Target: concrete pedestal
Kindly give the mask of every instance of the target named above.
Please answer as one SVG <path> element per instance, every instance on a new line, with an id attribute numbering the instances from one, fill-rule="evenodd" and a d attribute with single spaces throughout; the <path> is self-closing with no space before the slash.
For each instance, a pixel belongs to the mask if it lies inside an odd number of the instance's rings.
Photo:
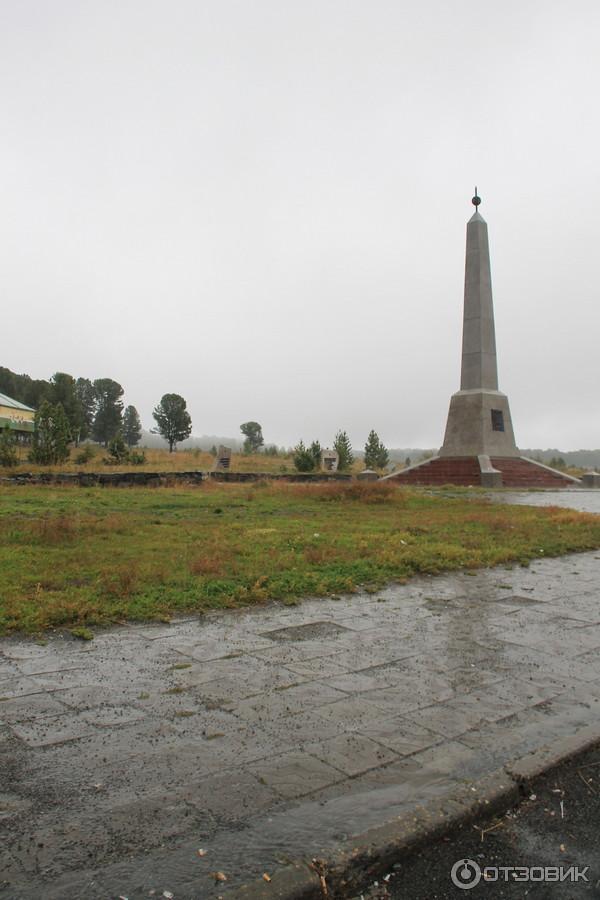
<path id="1" fill-rule="evenodd" d="M 519 457 L 515 441 L 508 399 L 506 395 L 498 391 L 484 390 L 460 390 L 451 397 L 444 442 L 439 454 L 442 457 L 484 456 Z"/>
<path id="2" fill-rule="evenodd" d="M 593 488 L 600 488 L 600 473 L 592 471 L 584 473 L 581 477 L 581 482 L 584 487 Z"/>

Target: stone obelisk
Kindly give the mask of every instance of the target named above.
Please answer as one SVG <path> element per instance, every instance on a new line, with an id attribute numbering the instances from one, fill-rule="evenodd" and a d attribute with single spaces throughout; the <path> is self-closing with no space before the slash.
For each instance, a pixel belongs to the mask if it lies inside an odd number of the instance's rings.
<path id="1" fill-rule="evenodd" d="M 444 441 L 439 457 L 519 457 L 519 452 L 515 443 L 509 405 L 507 396 L 498 390 L 498 380 L 491 276 L 487 224 L 478 211 L 480 200 L 476 191 L 472 201 L 476 208 L 467 225 L 461 377 L 460 390 L 451 397 Z"/>
<path id="2" fill-rule="evenodd" d="M 515 443 L 508 398 L 498 390 L 497 361 L 487 225 L 477 209 L 481 201 L 476 190 L 472 201 L 476 209 L 467 226 L 461 377 L 460 390 L 451 397 L 443 446 L 438 455 L 418 462 L 386 477 L 400 483 L 418 485 L 480 485 L 486 487 L 538 487 L 561 488 L 574 483 L 579 483 L 578 479 L 520 455 Z"/>

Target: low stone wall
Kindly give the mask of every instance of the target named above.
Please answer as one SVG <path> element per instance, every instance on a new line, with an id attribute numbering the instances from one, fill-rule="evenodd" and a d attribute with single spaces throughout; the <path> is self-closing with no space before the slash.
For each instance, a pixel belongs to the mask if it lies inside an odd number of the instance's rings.
<path id="1" fill-rule="evenodd" d="M 352 475 L 339 473 L 316 473 L 318 474 L 304 473 L 278 474 L 274 473 L 247 473 L 226 471 L 228 472 L 213 472 L 207 473 L 206 477 L 219 482 L 253 482 L 265 480 L 290 482 L 295 483 L 303 483 L 348 481 L 352 479 Z"/>
<path id="2" fill-rule="evenodd" d="M 176 484 L 199 484 L 206 480 L 231 483 L 246 483 L 270 480 L 298 483 L 341 481 L 351 480 L 352 475 L 336 473 L 332 474 L 324 473 L 314 474 L 302 473 L 282 474 L 230 472 L 208 472 L 196 471 L 163 473 L 134 471 L 96 473 L 23 473 L 18 475 L 0 478 L 0 484 L 23 485 L 70 485 L 86 487 L 93 486 L 134 487 L 153 487 Z"/>

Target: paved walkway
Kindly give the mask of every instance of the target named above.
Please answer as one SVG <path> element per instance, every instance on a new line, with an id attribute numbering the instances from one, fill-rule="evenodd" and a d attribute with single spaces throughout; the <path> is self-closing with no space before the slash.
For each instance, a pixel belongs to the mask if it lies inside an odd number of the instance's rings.
<path id="1" fill-rule="evenodd" d="M 172 893 L 176 900 L 216 897 L 298 855 L 334 846 L 340 839 L 392 818 L 402 810 L 498 767 L 511 758 L 600 718 L 600 552 L 540 561 L 528 568 L 499 569 L 417 580 L 376 594 L 307 601 L 296 607 L 276 606 L 179 621 L 171 625 L 127 626 L 101 634 L 89 643 L 56 638 L 43 645 L 8 638 L 0 642 L 0 816 L 4 833 L 0 851 L 0 897 L 16 900 L 126 897 L 132 900 Z M 224 872 L 228 881 L 216 883 L 210 872 Z"/>

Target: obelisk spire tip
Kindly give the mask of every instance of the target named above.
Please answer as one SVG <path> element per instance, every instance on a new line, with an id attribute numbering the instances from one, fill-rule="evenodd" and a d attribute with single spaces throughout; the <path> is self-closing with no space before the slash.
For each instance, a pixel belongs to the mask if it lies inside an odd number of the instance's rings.
<path id="1" fill-rule="evenodd" d="M 475 191 L 474 195 L 472 199 L 472 204 L 476 207 L 476 211 L 478 211 L 477 208 L 480 204 L 481 203 L 481 199 L 478 195 L 477 190 L 477 186 L 475 186 Z"/>

